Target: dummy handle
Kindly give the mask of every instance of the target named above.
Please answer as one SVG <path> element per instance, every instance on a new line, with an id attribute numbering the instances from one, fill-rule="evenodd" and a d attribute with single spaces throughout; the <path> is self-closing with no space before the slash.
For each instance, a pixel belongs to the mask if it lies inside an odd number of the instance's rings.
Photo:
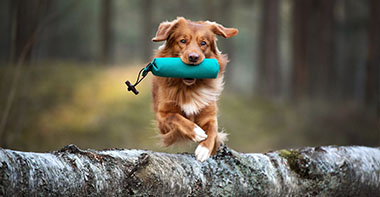
<path id="1" fill-rule="evenodd" d="M 135 87 L 135 85 L 132 85 L 128 80 L 124 83 L 128 86 L 128 91 L 131 91 L 136 95 L 139 93 Z"/>

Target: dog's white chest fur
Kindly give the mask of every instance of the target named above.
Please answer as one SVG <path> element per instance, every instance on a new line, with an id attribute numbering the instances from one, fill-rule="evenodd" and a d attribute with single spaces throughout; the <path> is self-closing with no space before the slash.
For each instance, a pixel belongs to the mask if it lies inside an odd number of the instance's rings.
<path id="1" fill-rule="evenodd" d="M 181 107 L 182 111 L 188 116 L 195 114 L 197 114 L 200 110 L 200 109 L 204 107 L 206 105 L 202 105 L 196 102 L 189 102 L 191 103 L 183 104 Z"/>
<path id="2" fill-rule="evenodd" d="M 201 88 L 193 92 L 190 97 L 190 102 L 181 104 L 181 108 L 184 113 L 188 116 L 193 115 L 195 115 L 199 113 L 201 109 L 213 102 L 217 101 L 223 89 L 223 78 L 217 78 L 214 82 L 216 83 L 216 87 L 214 86 L 216 88 Z"/>

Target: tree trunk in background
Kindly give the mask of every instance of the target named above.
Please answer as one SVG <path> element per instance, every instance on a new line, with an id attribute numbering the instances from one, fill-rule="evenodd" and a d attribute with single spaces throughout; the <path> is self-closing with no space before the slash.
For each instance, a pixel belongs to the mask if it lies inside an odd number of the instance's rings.
<path id="1" fill-rule="evenodd" d="M 380 86 L 379 88 L 380 81 L 379 77 L 380 73 L 380 68 L 379 70 L 380 62 L 380 8 L 380 4 L 378 0 L 371 0 L 369 5 L 369 9 L 370 17 L 369 15 L 368 40 L 368 59 L 366 73 L 366 102 L 370 107 L 377 103 L 377 109 L 379 115 L 380 113 Z"/>
<path id="2" fill-rule="evenodd" d="M 333 64 L 334 46 L 334 10 L 335 0 L 312 0 L 306 1 L 298 0 L 294 0 L 293 17 L 293 59 L 294 63 L 293 74 L 293 95 L 298 98 L 299 97 L 309 96 L 313 98 L 330 98 L 334 92 L 336 84 Z"/>
<path id="3" fill-rule="evenodd" d="M 261 55 L 261 62 L 259 66 L 259 82 L 260 92 L 264 95 L 272 97 L 278 96 L 279 88 L 279 82 L 281 81 L 279 72 L 279 37 L 278 33 L 279 29 L 279 0 L 264 0 L 263 3 L 262 28 L 261 37 L 262 46 Z"/>
<path id="4" fill-rule="evenodd" d="M 23 63 L 29 63 L 30 61 L 36 35 L 34 35 L 37 28 L 39 16 L 39 9 L 41 5 L 41 1 L 35 0 L 22 1 L 20 0 L 13 0 L 12 3 L 12 20 L 13 26 L 11 32 L 12 36 L 10 62 L 13 63 L 17 63 L 21 58 Z"/>
<path id="5" fill-rule="evenodd" d="M 311 11 L 311 1 L 299 0 L 293 0 L 293 34 L 292 38 L 293 42 L 293 54 L 292 52 L 293 57 L 292 86 L 292 94 L 294 99 L 301 98 L 306 96 L 306 91 L 308 87 L 308 72 L 309 68 L 307 62 L 308 44 L 307 40 L 308 30 L 308 15 Z"/>
<path id="6" fill-rule="evenodd" d="M 204 9 L 204 14 L 202 15 L 206 16 L 206 19 L 201 19 L 203 20 L 216 21 L 216 9 L 214 5 L 214 0 L 205 0 L 203 1 L 204 3 L 204 7 L 203 5 Z"/>
<path id="7" fill-rule="evenodd" d="M 74 145 L 69 145 L 59 151 L 48 153 L 30 153 L 0 149 L 0 196 L 46 196 L 50 195 L 69 196 L 127 196 L 131 195 L 144 196 L 260 196 L 375 196 L 380 193 L 380 148 L 358 147 L 328 147 L 306 148 L 295 150 L 284 150 L 262 154 L 243 154 L 224 147 L 214 156 L 203 163 L 197 161 L 192 154 L 171 154 L 137 150 L 106 150 L 102 151 L 86 150 L 81 150 Z"/>
<path id="8" fill-rule="evenodd" d="M 366 83 L 366 72 L 368 60 L 368 55 L 367 53 L 369 49 L 368 36 L 368 23 L 370 20 L 369 12 L 370 6 L 370 1 L 356 1 L 336 0 L 336 4 L 337 4 L 335 16 L 336 22 L 335 26 L 336 32 L 336 48 L 334 57 L 336 73 L 335 73 L 338 84 L 338 100 L 346 100 L 355 101 L 358 103 L 364 103 L 365 99 Z"/>
<path id="9" fill-rule="evenodd" d="M 101 3 L 101 20 L 100 18 L 101 23 L 101 27 L 100 31 L 101 33 L 101 43 L 100 50 L 101 52 L 100 57 L 100 61 L 105 64 L 110 63 L 111 59 L 111 55 L 112 35 L 112 12 L 113 14 L 112 5 L 112 0 L 102 0 Z"/>
<path id="10" fill-rule="evenodd" d="M 141 0 L 141 14 L 142 26 L 141 33 L 142 57 L 144 61 L 148 62 L 148 57 L 149 59 L 152 55 L 152 43 L 151 38 L 153 38 L 155 32 L 152 29 L 153 24 L 152 21 L 153 1 L 151 0 Z"/>
<path id="11" fill-rule="evenodd" d="M 334 88 L 337 84 L 335 80 L 333 67 L 334 43 L 334 10 L 335 0 L 311 0 L 311 7 L 312 11 L 309 14 L 308 32 L 309 32 L 307 41 L 309 47 L 307 56 L 309 57 L 307 64 L 310 69 L 309 72 L 310 96 L 313 98 L 330 98 L 333 93 Z"/>
<path id="12" fill-rule="evenodd" d="M 190 9 L 190 6 L 193 6 L 193 2 L 189 2 L 192 0 L 179 0 L 181 1 L 176 1 L 177 5 L 175 7 L 173 6 L 177 14 L 175 15 L 180 16 L 182 16 L 186 18 L 190 18 L 191 14 L 191 11 L 194 9 Z M 197 9 L 196 7 L 195 9 Z"/>
<path id="13" fill-rule="evenodd" d="M 233 71 L 236 66 L 235 64 L 234 66 L 235 59 L 233 58 L 234 54 L 234 44 L 233 40 L 229 39 L 225 39 L 221 38 L 218 42 L 220 43 L 220 50 L 225 54 L 227 54 L 230 61 L 226 68 L 225 77 L 226 84 L 230 82 L 228 81 L 232 81 Z M 228 27 L 233 27 L 233 15 L 232 13 L 234 9 L 234 2 L 230 0 L 222 0 L 220 4 L 220 10 L 218 14 L 219 14 L 221 21 L 215 21 L 221 23 L 223 26 Z"/>
<path id="14" fill-rule="evenodd" d="M 11 2 L 11 9 L 13 26 L 11 29 L 11 44 L 10 63 L 15 64 L 15 72 L 9 85 L 10 89 L 5 103 L 5 107 L 1 114 L 0 125 L 0 146 L 6 147 L 8 142 L 8 131 L 6 128 L 15 97 L 17 93 L 19 81 L 21 77 L 21 67 L 25 64 L 30 64 L 32 52 L 36 43 L 40 28 L 41 28 L 40 20 L 48 6 L 48 0 L 34 0 L 26 1 L 16 0 Z"/>

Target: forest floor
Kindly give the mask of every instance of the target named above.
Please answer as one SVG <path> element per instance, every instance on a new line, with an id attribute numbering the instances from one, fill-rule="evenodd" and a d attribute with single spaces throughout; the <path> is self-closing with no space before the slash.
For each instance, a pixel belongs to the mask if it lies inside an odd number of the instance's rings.
<path id="1" fill-rule="evenodd" d="M 183 146 L 176 146 L 169 148 L 161 148 L 152 108 L 150 75 L 138 87 L 140 94 L 136 96 L 127 91 L 124 83 L 127 79 L 134 82 L 136 78 L 139 68 L 124 65 L 107 67 L 101 66 L 70 63 L 54 64 L 28 65 L 23 68 L 15 97 L 6 126 L 7 148 L 26 151 L 47 151 L 56 150 L 68 144 L 75 144 L 82 148 L 102 149 L 109 148 L 123 148 L 146 149 L 155 151 L 176 152 L 193 152 L 195 144 L 190 143 Z M 376 114 L 362 105 L 352 101 L 331 102 L 310 100 L 305 99 L 299 102 L 283 101 L 262 98 L 258 96 L 247 96 L 238 92 L 233 92 L 227 87 L 219 101 L 219 127 L 229 134 L 228 146 L 240 152 L 266 152 L 271 150 L 309 146 L 334 145 L 357 145 L 380 146 L 380 134 Z M 11 79 L 14 75 L 14 67 L 2 66 L 0 70 L 0 116 L 2 116 L 10 90 Z"/>

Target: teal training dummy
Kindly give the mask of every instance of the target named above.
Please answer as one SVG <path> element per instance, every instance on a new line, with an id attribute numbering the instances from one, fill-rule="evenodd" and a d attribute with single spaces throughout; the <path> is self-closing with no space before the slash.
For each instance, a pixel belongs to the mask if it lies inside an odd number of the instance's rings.
<path id="1" fill-rule="evenodd" d="M 195 65 L 191 65 L 183 63 L 179 57 L 164 57 L 162 58 L 156 58 L 144 68 L 140 72 L 137 79 L 136 83 L 132 85 L 129 81 L 125 82 L 128 87 L 128 91 L 131 91 L 137 95 L 138 91 L 135 88 L 148 73 L 151 72 L 156 76 L 164 77 L 177 78 L 194 78 L 198 79 L 211 78 L 216 78 L 218 74 L 219 70 L 219 65 L 217 59 L 208 58 L 204 59 L 200 64 Z M 142 73 L 142 79 L 139 78 Z"/>

